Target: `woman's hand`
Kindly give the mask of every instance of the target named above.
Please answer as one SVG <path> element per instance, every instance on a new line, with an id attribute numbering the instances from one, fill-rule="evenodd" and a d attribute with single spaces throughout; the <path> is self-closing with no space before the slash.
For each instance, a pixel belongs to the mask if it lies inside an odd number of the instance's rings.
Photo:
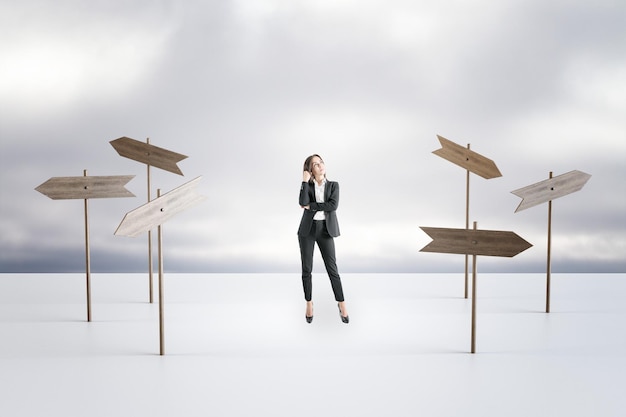
<path id="1" fill-rule="evenodd" d="M 303 171 L 303 182 L 307 182 L 309 181 L 311 177 L 311 173 L 308 171 Z"/>

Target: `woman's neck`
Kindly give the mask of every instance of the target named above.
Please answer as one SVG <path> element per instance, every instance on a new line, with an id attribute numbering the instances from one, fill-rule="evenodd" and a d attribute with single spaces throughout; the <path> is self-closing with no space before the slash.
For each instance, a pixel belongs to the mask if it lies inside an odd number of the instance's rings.
<path id="1" fill-rule="evenodd" d="M 322 176 L 323 177 L 315 178 L 315 182 L 316 181 L 318 185 L 321 185 L 323 182 L 325 178 Z"/>

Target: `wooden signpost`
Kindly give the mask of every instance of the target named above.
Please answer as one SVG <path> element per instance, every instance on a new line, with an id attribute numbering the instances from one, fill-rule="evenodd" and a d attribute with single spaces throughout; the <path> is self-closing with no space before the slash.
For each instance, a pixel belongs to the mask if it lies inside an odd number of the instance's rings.
<path id="1" fill-rule="evenodd" d="M 433 151 L 433 153 L 465 169 L 486 179 L 490 179 L 502 176 L 494 161 L 470 150 L 470 144 L 466 148 L 451 141 L 437 134 L 437 136 L 443 148 Z"/>
<path id="2" fill-rule="evenodd" d="M 470 181 L 470 171 L 486 179 L 496 178 L 502 176 L 494 161 L 470 150 L 470 143 L 466 148 L 451 141 L 439 135 L 437 135 L 442 147 L 440 149 L 433 151 L 433 153 L 465 169 L 466 171 L 466 214 L 465 225 L 467 230 L 469 230 L 469 203 Z M 468 299 L 468 256 L 466 253 L 465 258 L 465 286 L 464 297 Z"/>
<path id="3" fill-rule="evenodd" d="M 471 353 L 475 353 L 476 349 L 476 294 L 477 290 L 476 259 L 477 255 L 489 256 L 512 257 L 533 246 L 513 232 L 505 231 L 477 230 L 477 222 L 473 223 L 473 229 L 453 229 L 426 227 L 420 228 L 434 240 L 420 250 L 424 252 L 430 252 L 472 255 L 472 303 L 471 326 Z"/>
<path id="4" fill-rule="evenodd" d="M 477 230 L 425 227 L 420 228 L 434 240 L 424 247 L 421 251 L 426 252 L 477 255 L 507 257 L 513 257 L 523 251 L 533 246 L 515 233 L 510 231 Z"/>
<path id="5" fill-rule="evenodd" d="M 147 201 L 151 202 L 151 174 L 150 167 L 153 166 L 182 176 L 183 174 L 177 164 L 179 162 L 188 157 L 187 156 L 149 144 L 149 137 L 145 143 L 128 137 L 121 137 L 109 142 L 117 152 L 121 156 L 146 164 L 147 168 Z M 148 252 L 149 294 L 149 302 L 153 304 L 153 271 L 152 248 L 152 232 L 148 229 Z"/>
<path id="6" fill-rule="evenodd" d="M 54 200 L 63 199 L 84 199 L 84 218 L 85 234 L 86 285 L 87 307 L 87 321 L 91 321 L 91 294 L 90 271 L 90 244 L 88 212 L 88 200 L 95 198 L 109 198 L 134 197 L 134 195 L 124 187 L 135 175 L 117 176 L 87 176 L 87 170 L 85 169 L 82 177 L 55 177 L 51 178 L 37 187 L 36 190 Z"/>
<path id="7" fill-rule="evenodd" d="M 110 142 L 119 155 L 145 164 L 149 166 L 153 166 L 182 176 L 183 174 L 177 164 L 180 161 L 188 157 L 187 156 L 149 144 L 149 138 L 146 143 L 127 137 L 121 137 Z"/>
<path id="8" fill-rule="evenodd" d="M 116 230 L 115 235 L 134 237 L 158 226 L 158 250 L 159 326 L 160 355 L 165 355 L 164 334 L 164 303 L 163 272 L 162 229 L 162 224 L 180 212 L 202 201 L 205 197 L 198 194 L 196 189 L 201 177 L 196 178 L 161 196 L 157 189 L 157 198 L 127 213 Z"/>
<path id="9" fill-rule="evenodd" d="M 552 200 L 564 196 L 582 189 L 591 176 L 591 175 L 576 170 L 554 177 L 552 172 L 549 173 L 549 178 L 534 184 L 512 191 L 512 193 L 523 199 L 515 211 L 518 212 L 528 208 L 548 202 L 547 262 L 546 285 L 546 313 L 550 312 L 551 271 L 551 235 L 552 213 Z"/>

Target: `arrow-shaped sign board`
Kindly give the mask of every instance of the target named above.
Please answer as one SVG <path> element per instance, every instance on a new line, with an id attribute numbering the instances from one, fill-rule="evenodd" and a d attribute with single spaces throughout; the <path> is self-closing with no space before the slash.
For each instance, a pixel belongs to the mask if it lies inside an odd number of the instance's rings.
<path id="1" fill-rule="evenodd" d="M 567 173 L 512 191 L 512 193 L 523 199 L 515 211 L 516 212 L 538 205 L 575 192 L 581 190 L 592 175 L 576 170 Z"/>
<path id="2" fill-rule="evenodd" d="M 437 134 L 437 136 L 443 148 L 441 148 L 432 152 L 441 157 L 486 179 L 496 178 L 502 176 L 494 161 L 449 140 Z"/>
<path id="3" fill-rule="evenodd" d="M 434 240 L 419 251 L 424 252 L 429 252 L 459 254 L 512 257 L 531 247 L 531 244 L 513 232 L 507 231 L 476 230 L 468 229 L 457 229 L 426 227 L 419 227 Z"/>
<path id="4" fill-rule="evenodd" d="M 176 163 L 188 157 L 187 156 L 162 148 L 127 137 L 121 137 L 110 142 L 118 154 L 127 158 L 174 173 L 184 175 Z"/>
<path id="5" fill-rule="evenodd" d="M 134 194 L 129 191 L 124 187 L 135 175 L 126 175 L 124 176 L 88 176 L 66 177 L 53 177 L 40 185 L 34 189 L 55 200 L 62 199 L 82 199 L 103 198 L 134 197 Z"/>
<path id="6" fill-rule="evenodd" d="M 163 223 L 178 213 L 204 200 L 206 196 L 198 195 L 196 189 L 201 177 L 197 177 L 173 190 L 127 213 L 115 232 L 115 235 L 134 237 L 142 233 L 150 230 Z"/>

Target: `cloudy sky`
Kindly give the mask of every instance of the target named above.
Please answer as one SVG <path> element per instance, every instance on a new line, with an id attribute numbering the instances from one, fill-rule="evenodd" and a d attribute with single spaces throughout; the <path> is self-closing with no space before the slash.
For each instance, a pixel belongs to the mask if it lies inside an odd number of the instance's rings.
<path id="1" fill-rule="evenodd" d="M 184 177 L 153 168 L 151 185 L 166 192 L 200 175 L 205 201 L 164 224 L 165 270 L 199 272 L 299 272 L 299 253 L 296 232 L 301 214 L 297 201 L 303 160 L 314 152 L 325 158 L 329 178 L 341 183 L 339 218 L 342 236 L 336 240 L 339 272 L 430 272 L 463 270 L 463 256 L 419 252 L 430 240 L 418 226 L 461 228 L 465 226 L 465 170 L 431 153 L 439 147 L 438 134 L 494 160 L 504 176 L 488 180 L 471 175 L 470 219 L 481 229 L 514 231 L 535 246 L 513 258 L 479 257 L 478 270 L 545 272 L 547 229 L 547 204 L 513 213 L 520 201 L 511 191 L 575 169 L 593 175 L 583 189 L 553 202 L 552 263 L 554 272 L 626 272 L 626 17 L 626 2 L 615 0 L 555 1 L 277 0 L 199 1 L 3 0 L 0 11 L 0 272 L 84 272 L 83 203 L 79 200 L 52 200 L 33 189 L 51 177 L 91 175 L 137 175 L 127 186 L 137 197 L 90 201 L 92 272 L 147 270 L 147 235 L 133 238 L 113 236 L 124 214 L 146 202 L 146 166 L 119 156 L 108 142 L 123 135 L 190 156 L 179 164 Z"/>

